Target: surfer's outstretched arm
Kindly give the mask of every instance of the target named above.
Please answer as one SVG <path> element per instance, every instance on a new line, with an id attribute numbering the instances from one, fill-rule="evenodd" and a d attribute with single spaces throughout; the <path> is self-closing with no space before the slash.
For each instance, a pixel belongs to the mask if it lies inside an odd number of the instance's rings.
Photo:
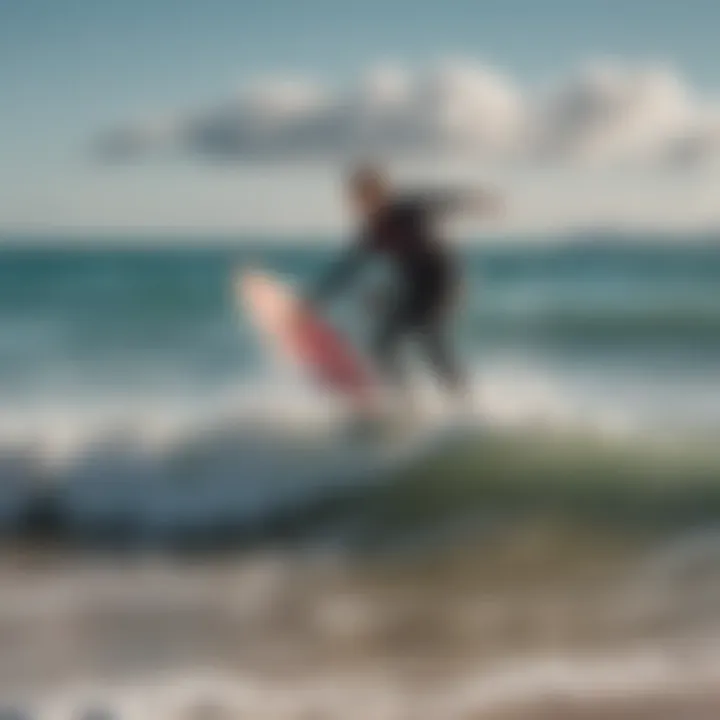
<path id="1" fill-rule="evenodd" d="M 305 300 L 312 304 L 322 303 L 328 300 L 351 282 L 364 264 L 368 254 L 365 241 L 362 237 L 354 243 L 351 247 L 309 291 L 305 296 Z"/>
<path id="2" fill-rule="evenodd" d="M 475 215 L 492 216 L 498 215 L 503 210 L 503 200 L 499 193 L 489 188 L 470 190 L 461 190 L 429 193 L 423 198 L 425 205 L 435 213 L 441 215 L 463 213 L 470 213 Z"/>

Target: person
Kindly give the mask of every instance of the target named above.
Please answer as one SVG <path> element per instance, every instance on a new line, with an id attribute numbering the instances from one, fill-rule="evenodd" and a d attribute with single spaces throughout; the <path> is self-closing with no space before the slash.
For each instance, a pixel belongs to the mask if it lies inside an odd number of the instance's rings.
<path id="1" fill-rule="evenodd" d="M 360 217 L 361 228 L 357 238 L 339 260 L 312 285 L 304 297 L 304 305 L 314 307 L 327 302 L 350 283 L 369 258 L 382 255 L 390 261 L 397 290 L 392 303 L 386 302 L 380 313 L 372 348 L 376 364 L 382 375 L 392 388 L 403 391 L 406 398 L 411 398 L 399 357 L 400 346 L 406 338 L 414 337 L 437 378 L 454 397 L 460 398 L 466 394 L 466 374 L 460 364 L 449 336 L 453 312 L 457 308 L 462 279 L 458 262 L 437 229 L 438 220 L 451 213 L 469 210 L 495 214 L 499 208 L 499 198 L 492 192 L 443 192 L 409 195 L 396 193 L 381 170 L 370 165 L 353 170 L 350 176 L 348 189 L 351 202 Z"/>

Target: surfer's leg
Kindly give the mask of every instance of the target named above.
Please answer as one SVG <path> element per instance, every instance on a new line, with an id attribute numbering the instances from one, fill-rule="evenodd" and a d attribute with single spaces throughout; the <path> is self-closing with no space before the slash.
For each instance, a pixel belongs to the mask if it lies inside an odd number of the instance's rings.
<path id="1" fill-rule="evenodd" d="M 404 374 L 402 370 L 400 359 L 400 349 L 401 341 L 405 331 L 405 324 L 403 314 L 398 309 L 389 313 L 381 322 L 374 338 L 372 348 L 377 367 L 382 376 L 383 380 L 395 387 L 401 386 L 404 381 Z"/>
<path id="2" fill-rule="evenodd" d="M 394 415 L 398 412 L 405 420 L 417 415 L 417 399 L 414 394 L 409 378 L 402 364 L 401 351 L 402 344 L 415 329 L 415 319 L 413 313 L 413 305 L 407 295 L 396 298 L 392 306 L 386 309 L 386 314 L 381 319 L 374 339 L 373 348 L 376 363 L 386 390 L 387 409 Z"/>
<path id="3" fill-rule="evenodd" d="M 467 389 L 466 376 L 461 368 L 455 351 L 449 338 L 449 330 L 442 321 L 435 321 L 422 326 L 420 337 L 424 347 L 424 351 L 436 377 L 445 387 L 455 395 L 463 395 Z"/>
<path id="4" fill-rule="evenodd" d="M 427 296 L 425 304 L 418 313 L 418 334 L 425 355 L 437 379 L 447 390 L 459 400 L 464 400 L 469 397 L 467 378 L 458 358 L 453 337 L 454 316 L 456 307 L 454 288 L 440 288 L 436 294 Z"/>

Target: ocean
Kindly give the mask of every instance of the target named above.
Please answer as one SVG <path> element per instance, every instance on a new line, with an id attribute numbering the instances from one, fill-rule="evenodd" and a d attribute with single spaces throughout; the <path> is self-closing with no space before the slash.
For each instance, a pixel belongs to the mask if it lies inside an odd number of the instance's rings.
<path id="1" fill-rule="evenodd" d="M 0 250 L 0 589 L 0 709 L 14 707 L 38 717 L 69 717 L 93 710 L 117 717 L 558 718 L 705 718 L 720 714 L 720 241 L 712 237 L 586 236 L 495 240 L 460 246 L 466 284 L 456 329 L 458 348 L 472 378 L 472 414 L 449 442 L 391 455 L 342 436 L 342 407 L 296 373 L 271 362 L 233 297 L 232 280 L 238 268 L 263 268 L 302 286 L 325 268 L 336 250 L 312 239 L 7 238 Z M 387 279 L 380 266 L 328 311 L 330 319 L 361 352 L 367 346 L 374 319 L 364 298 Z M 411 352 L 407 359 L 423 404 L 443 422 L 443 399 Z"/>

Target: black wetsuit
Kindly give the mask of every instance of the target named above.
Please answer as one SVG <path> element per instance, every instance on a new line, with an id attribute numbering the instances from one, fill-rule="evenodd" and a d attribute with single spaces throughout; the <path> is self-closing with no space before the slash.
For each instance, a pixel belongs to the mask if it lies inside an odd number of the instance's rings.
<path id="1" fill-rule="evenodd" d="M 349 282 L 367 258 L 376 255 L 385 256 L 395 268 L 400 284 L 400 291 L 397 298 L 380 319 L 374 342 L 376 360 L 389 379 L 396 382 L 402 378 L 398 362 L 398 347 L 404 336 L 415 335 L 422 344 L 427 358 L 442 381 L 455 389 L 460 385 L 461 374 L 447 340 L 447 316 L 458 290 L 459 271 L 447 248 L 437 236 L 435 226 L 439 215 L 454 208 L 462 198 L 455 196 L 436 196 L 399 199 L 389 203 L 369 219 L 359 238 L 349 252 L 311 292 L 309 298 L 311 302 L 323 301 Z"/>

